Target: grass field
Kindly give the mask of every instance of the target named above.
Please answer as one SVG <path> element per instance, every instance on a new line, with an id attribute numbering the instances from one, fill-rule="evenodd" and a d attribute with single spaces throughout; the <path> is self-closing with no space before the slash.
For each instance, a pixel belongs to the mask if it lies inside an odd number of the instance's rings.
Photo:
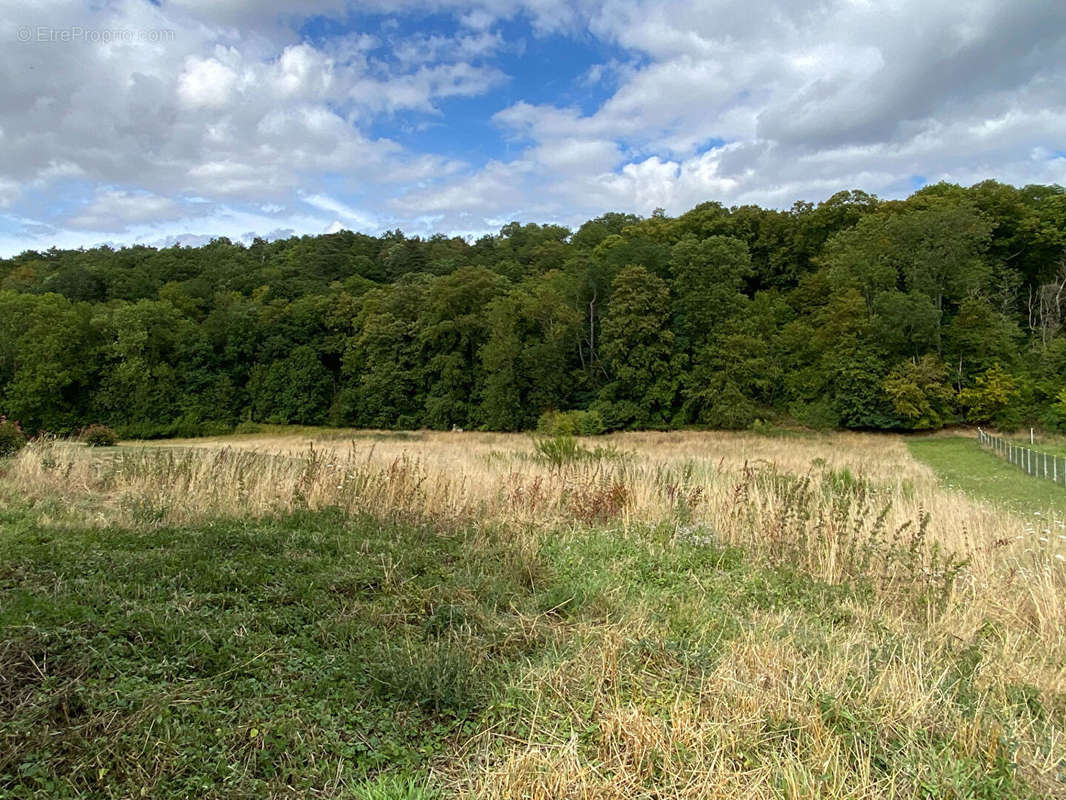
<path id="1" fill-rule="evenodd" d="M 1035 440 L 1035 443 L 1030 443 L 1028 438 L 1013 438 L 1012 441 L 1021 446 L 1028 447 L 1036 452 L 1045 453 L 1049 455 L 1054 455 L 1060 458 L 1066 458 L 1066 440 L 1058 436 L 1053 437 L 1045 435 Z"/>
<path id="2" fill-rule="evenodd" d="M 1060 519 L 1066 518 L 1066 488 L 1046 480 L 1028 475 L 1018 467 L 989 451 L 980 449 L 973 437 L 929 437 L 908 439 L 908 448 L 915 458 L 930 466 L 945 487 L 962 491 L 987 502 L 1029 516 L 1046 515 L 1049 511 Z M 1035 450 L 1043 452 L 1038 445 Z"/>
<path id="3" fill-rule="evenodd" d="M 1014 507 L 1025 476 L 959 441 L 839 434 L 781 438 L 736 434 L 628 434 L 572 443 L 503 435 L 300 431 L 92 451 L 64 443 L 34 444 L 6 466 L 0 496 L 0 797 L 650 798 L 1019 798 L 1063 796 L 1066 789 L 1066 532 L 1053 497 Z"/>
<path id="4" fill-rule="evenodd" d="M 1029 448 L 1037 452 L 1055 455 L 1061 458 L 1066 457 L 1066 435 L 1047 431 L 1035 431 L 1031 442 L 1029 430 L 995 434 L 1016 445 Z"/>

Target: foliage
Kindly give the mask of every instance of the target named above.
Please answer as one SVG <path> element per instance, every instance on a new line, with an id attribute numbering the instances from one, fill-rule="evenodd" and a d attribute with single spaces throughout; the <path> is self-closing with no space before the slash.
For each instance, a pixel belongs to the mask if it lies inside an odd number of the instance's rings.
<path id="1" fill-rule="evenodd" d="M 573 435 L 559 433 L 548 436 L 537 435 L 533 437 L 534 458 L 539 461 L 555 468 L 559 468 L 585 461 L 596 461 L 606 459 L 621 459 L 625 454 L 612 445 L 589 449 L 580 444 Z"/>
<path id="2" fill-rule="evenodd" d="M 79 438 L 89 447 L 106 447 L 115 446 L 118 441 L 118 437 L 115 431 L 106 425 L 98 424 L 93 424 L 82 430 Z"/>
<path id="3" fill-rule="evenodd" d="M 1018 396 L 1018 382 L 1003 370 L 998 362 L 976 378 L 974 386 L 962 389 L 959 393 L 959 403 L 966 411 L 966 420 L 976 423 L 1005 422 L 1004 416 L 1013 400 Z"/>
<path id="4" fill-rule="evenodd" d="M 949 383 L 946 366 L 932 354 L 925 354 L 918 360 L 904 362 L 896 367 L 884 381 L 884 389 L 892 403 L 895 412 L 915 429 L 935 429 L 941 427 L 950 414 L 954 393 Z"/>
<path id="5" fill-rule="evenodd" d="M 604 433 L 605 428 L 601 415 L 595 411 L 583 411 L 579 410 L 565 411 L 552 410 L 542 414 L 537 423 L 537 432 L 548 437 L 569 436 L 593 436 Z"/>
<path id="6" fill-rule="evenodd" d="M 1059 430 L 1066 430 L 1066 387 L 1064 387 L 1055 397 L 1055 401 L 1051 406 L 1049 410 L 1049 414 L 1051 426 Z"/>
<path id="7" fill-rule="evenodd" d="M 607 213 L 571 233 L 561 226 L 511 223 L 473 243 L 452 236 L 409 237 L 395 230 L 376 237 L 347 232 L 241 244 L 220 238 L 202 247 L 30 251 L 0 262 L 0 405 L 32 433 L 72 434 L 93 420 L 147 436 L 187 436 L 247 421 L 387 428 L 530 430 L 551 409 L 598 412 L 605 428 L 746 427 L 757 417 L 791 413 L 806 424 L 864 429 L 932 429 L 955 419 L 945 388 L 966 393 L 968 417 L 1056 425 L 1066 334 L 1059 297 L 1066 252 L 1066 193 L 1054 186 L 1013 187 L 989 181 L 968 188 L 938 183 L 902 201 L 883 202 L 860 191 L 839 192 L 820 204 L 798 203 L 788 211 L 705 202 L 678 217 Z M 974 396 L 977 378 L 998 364 L 1019 392 L 995 411 Z M 927 366 L 936 361 L 949 372 L 931 379 Z"/>
<path id="8" fill-rule="evenodd" d="M 0 415 L 0 457 L 8 457 L 13 455 L 23 448 L 26 443 L 26 437 L 17 421 L 7 419 L 6 416 Z"/>
<path id="9" fill-rule="evenodd" d="M 205 421 L 201 422 L 185 418 L 181 418 L 175 421 L 167 423 L 137 422 L 114 426 L 115 433 L 121 439 L 131 439 L 148 440 L 172 438 L 193 438 L 225 435 L 237 430 L 224 422 Z M 242 432 L 258 432 L 246 429 Z"/>
<path id="10" fill-rule="evenodd" d="M 612 285 L 612 301 L 603 323 L 601 350 L 606 371 L 612 380 L 601 391 L 602 412 L 607 428 L 644 427 L 666 424 L 674 394 L 670 367 L 673 336 L 668 324 L 669 306 L 669 288 L 665 282 L 642 266 L 630 264 L 619 273 Z"/>

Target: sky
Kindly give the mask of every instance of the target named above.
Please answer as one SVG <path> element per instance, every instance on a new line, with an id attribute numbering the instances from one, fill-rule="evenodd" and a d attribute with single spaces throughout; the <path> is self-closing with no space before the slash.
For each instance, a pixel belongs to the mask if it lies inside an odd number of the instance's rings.
<path id="1" fill-rule="evenodd" d="M 409 235 L 482 236 L 513 220 L 576 226 L 607 211 L 680 213 L 705 200 L 783 208 L 855 187 L 891 199 L 938 181 L 1066 184 L 1066 2 L 1055 0 L 488 0 L 478 3 L 393 0 L 89 0 L 0 1 L 0 253 L 109 244 L 200 244 L 220 235 L 246 241 L 349 229 L 372 234 L 399 228 Z"/>

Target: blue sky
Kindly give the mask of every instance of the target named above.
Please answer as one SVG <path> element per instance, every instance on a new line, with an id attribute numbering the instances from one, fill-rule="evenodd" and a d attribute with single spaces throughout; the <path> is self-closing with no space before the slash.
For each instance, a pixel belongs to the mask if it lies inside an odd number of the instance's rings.
<path id="1" fill-rule="evenodd" d="M 839 189 L 858 188 L 893 198 L 940 179 L 969 184 L 989 177 L 1012 183 L 1066 183 L 1066 4 L 1058 0 L 948 2 L 944 0 L 598 0 L 485 0 L 474 4 L 440 0 L 283 0 L 266 13 L 256 0 L 40 0 L 33 4 L 0 0 L 0 66 L 0 255 L 54 246 L 185 242 L 350 230 L 481 235 L 513 219 L 574 225 L 607 211 L 679 213 L 706 200 L 787 208 L 799 200 L 821 201 Z"/>

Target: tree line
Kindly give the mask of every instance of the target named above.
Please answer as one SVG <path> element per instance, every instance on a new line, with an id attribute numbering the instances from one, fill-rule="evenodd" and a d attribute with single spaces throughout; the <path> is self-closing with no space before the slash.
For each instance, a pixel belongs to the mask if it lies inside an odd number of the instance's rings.
<path id="1" fill-rule="evenodd" d="M 1066 192 L 1061 186 L 1014 187 L 988 180 L 969 188 L 943 183 L 920 189 L 905 200 L 885 201 L 861 191 L 842 191 L 820 204 L 798 203 L 788 211 L 706 202 L 679 216 L 607 213 L 578 227 L 512 223 L 474 242 L 439 235 L 419 239 L 394 230 L 377 237 L 347 231 L 242 245 L 221 237 L 202 247 L 135 247 L 31 251 L 0 261 L 0 411 L 32 431 L 67 433 L 97 421 L 141 437 L 221 431 L 246 422 L 405 428 L 527 430 L 548 410 L 582 410 L 602 430 L 687 427 L 746 428 L 761 420 L 858 429 L 933 429 L 959 422 L 1066 427 Z"/>

